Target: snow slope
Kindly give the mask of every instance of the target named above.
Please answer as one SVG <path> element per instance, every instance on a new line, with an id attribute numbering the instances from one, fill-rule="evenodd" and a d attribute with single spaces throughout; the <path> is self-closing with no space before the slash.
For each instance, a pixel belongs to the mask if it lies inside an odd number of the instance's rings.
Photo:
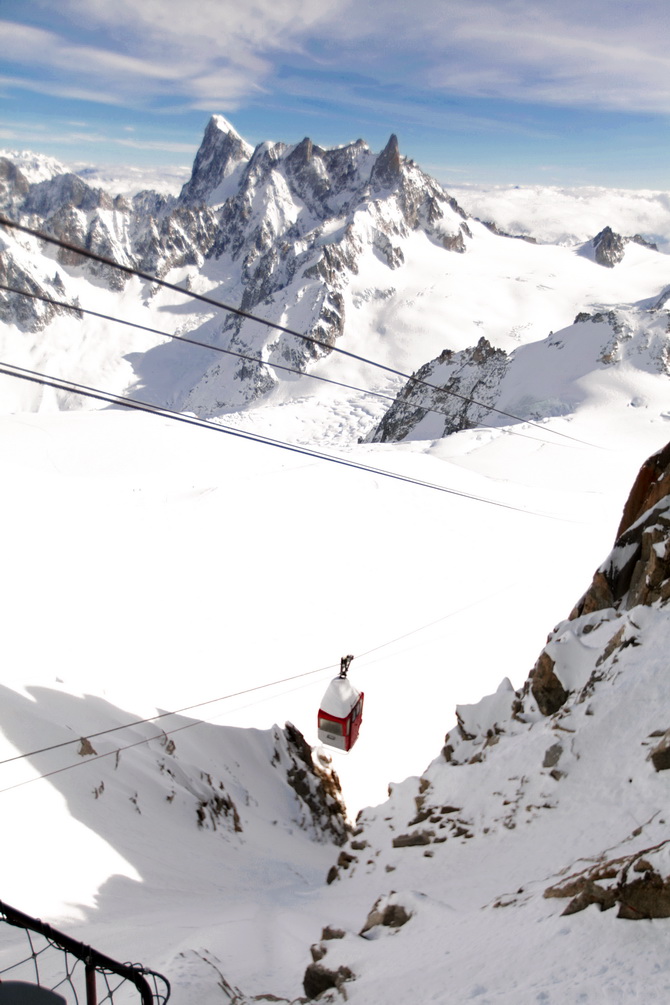
<path id="1" fill-rule="evenodd" d="M 564 780 L 544 776 L 540 766 L 556 732 L 548 719 L 502 741 L 486 764 L 446 767 L 438 757 L 445 732 L 454 730 L 456 704 L 469 722 L 495 710 L 525 681 L 551 629 L 567 615 L 611 547 L 628 491 L 642 460 L 669 440 L 665 376 L 632 366 L 608 379 L 586 381 L 579 410 L 538 415 L 539 428 L 520 422 L 398 444 L 361 443 L 390 402 L 354 391 L 284 379 L 258 407 L 224 415 L 225 426 L 322 446 L 335 455 L 443 486 L 444 493 L 179 423 L 111 408 L 80 409 L 80 403 L 0 377 L 2 470 L 4 695 L 0 708 L 0 760 L 171 710 L 154 728 L 170 735 L 145 744 L 147 724 L 92 741 L 100 760 L 70 747 L 0 764 L 0 796 L 4 801 L 2 898 L 121 959 L 138 959 L 171 978 L 175 1003 L 226 1001 L 222 976 L 246 996 L 268 993 L 295 999 L 324 924 L 347 932 L 328 946 L 324 961 L 351 967 L 359 979 L 344 986 L 350 1001 L 612 1002 L 667 1001 L 666 922 L 627 923 L 595 909 L 562 919 L 563 902 L 542 899 L 542 891 L 579 858 L 657 840 L 661 817 L 626 843 L 663 797 L 665 781 L 638 758 L 631 769 L 640 801 L 627 803 L 622 772 L 667 701 L 652 677 L 665 658 L 665 621 L 654 622 L 643 652 L 629 646 L 621 685 L 644 716 L 619 717 L 621 689 L 604 692 L 592 721 L 577 707 L 581 731 Z M 403 237 L 404 263 L 393 271 L 369 248 L 346 291 L 346 346 L 399 368 L 418 367 L 446 347 L 465 349 L 483 335 L 537 363 L 560 399 L 580 373 L 547 370 L 547 333 L 572 324 L 575 315 L 656 299 L 667 285 L 666 257 L 631 244 L 620 266 L 608 271 L 569 247 L 538 247 L 500 237 L 473 221 L 473 247 L 444 259 L 420 232 Z M 366 694 L 365 721 L 354 751 L 332 757 L 352 820 L 365 806 L 355 866 L 328 886 L 324 881 L 341 850 L 315 828 L 273 764 L 276 728 L 289 719 L 314 744 L 319 698 L 347 652 L 355 653 L 351 678 Z M 198 367 L 148 334 L 57 316 L 42 333 L 5 326 L 3 348 L 17 364 L 51 366 L 66 377 L 177 402 Z M 158 328 L 211 323 L 164 293 L 140 298 L 134 280 L 115 293 L 51 259 L 44 276 L 59 271 L 70 295 L 95 296 L 88 302 Z M 438 807 L 468 802 L 479 833 L 430 846 L 393 847 L 428 791 Z M 314 371 L 394 395 L 400 382 L 333 355 L 316 363 Z M 394 897 L 417 915 L 398 932 L 377 926 L 368 940 L 358 935 L 375 900 Z M 211 262 L 168 274 L 206 291 L 220 288 L 224 267 Z M 197 808 L 220 794 L 222 781 L 244 828 L 236 832 L 232 810 L 199 823 Z M 567 626 L 555 638 L 584 670 L 583 642 Z M 30 242 L 18 243 L 26 269 L 36 267 Z M 565 794 L 554 810 L 524 810 L 551 801 L 558 786 Z M 503 909 L 491 905 L 516 898 L 522 884 L 529 898 Z M 481 772 L 490 762 L 493 780 L 480 792 Z M 585 639 L 601 643 L 607 624 Z"/>
<path id="2" fill-rule="evenodd" d="M 402 1002 L 414 985 L 426 1000 L 449 1001 L 453 992 L 487 1001 L 534 1001 L 541 992 L 560 1000 L 636 1000 L 633 986 L 643 981 L 647 1001 L 662 1001 L 667 976 L 656 940 L 613 930 L 614 919 L 587 912 L 569 923 L 558 915 L 564 905 L 535 896 L 511 923 L 504 911 L 481 908 L 533 878 L 533 891 L 581 849 L 582 799 L 600 800 L 602 821 L 591 835 L 592 847 L 617 824 L 618 841 L 635 828 L 609 784 L 586 789 L 576 772 L 560 816 L 539 813 L 537 848 L 563 849 L 553 865 L 501 829 L 488 841 L 448 842 L 427 859 L 424 848 L 391 849 L 389 823 L 401 834 L 416 811 L 417 779 L 394 785 L 392 804 L 365 813 L 374 863 L 326 887 L 323 881 L 339 850 L 302 835 L 267 779 L 273 724 L 289 718 L 314 742 L 317 702 L 343 651 L 356 652 L 351 678 L 366 690 L 366 713 L 360 740 L 351 755 L 333 755 L 350 809 L 384 800 L 386 783 L 421 774 L 430 780 L 435 803 L 460 805 L 459 793 L 478 788 L 471 769 L 425 769 L 454 725 L 454 706 L 475 702 L 507 675 L 520 688 L 557 616 L 567 614 L 609 548 L 642 442 L 660 444 L 664 423 L 602 424 L 608 450 L 552 446 L 489 431 L 461 433 L 436 445 L 358 447 L 381 465 L 421 474 L 528 509 L 525 514 L 357 473 L 145 416 L 106 411 L 3 418 L 4 517 L 12 532 L 5 545 L 3 596 L 6 662 L 2 708 L 3 757 L 323 667 L 318 674 L 160 720 L 189 776 L 176 807 L 166 801 L 175 786 L 159 765 L 169 759 L 162 740 L 88 763 L 69 749 L 3 765 L 3 788 L 76 762 L 77 768 L 0 793 L 6 806 L 4 899 L 40 916 L 59 918 L 62 927 L 119 959 L 136 958 L 170 976 L 175 1002 L 216 1001 L 217 970 L 247 995 L 270 992 L 290 999 L 299 995 L 309 947 L 328 923 L 353 934 L 328 948 L 328 965 L 340 959 L 362 978 L 347 987 L 348 1000 Z M 373 901 L 396 890 L 422 921 L 402 929 L 402 946 L 358 939 Z M 243 819 L 244 833 L 198 828 L 196 798 L 212 792 L 201 771 L 223 780 Z M 517 799 L 513 776 L 529 772 L 520 745 L 504 758 L 497 802 Z M 146 737 L 146 725 L 92 742 L 98 754 Z M 621 730 L 610 725 L 612 713 L 592 719 L 600 731 L 585 738 L 590 752 Z M 551 743 L 549 722 L 532 742 L 536 761 Z M 310 520 L 328 513 L 329 533 L 315 538 Z M 663 633 L 643 652 L 657 663 L 664 651 Z M 523 806 L 552 794 L 526 789 Z M 518 961 L 510 950 L 510 934 L 527 955 Z M 231 726 L 253 726 L 262 733 L 231 733 Z M 491 795 L 483 796 L 480 815 L 490 812 Z M 593 417 L 577 431 L 594 435 Z M 614 963 L 625 949 L 626 974 Z M 664 705 L 661 693 L 647 714 Z"/>
<path id="3" fill-rule="evenodd" d="M 670 968 L 667 960 L 668 890 L 667 759 L 657 759 L 667 744 L 668 541 L 668 448 L 648 501 L 629 514 L 625 532 L 573 614 L 554 629 L 524 689 L 516 692 L 505 679 L 495 693 L 475 704 L 459 706 L 459 726 L 449 734 L 443 753 L 418 777 L 396 786 L 388 803 L 364 813 L 331 887 L 329 924 L 342 928 L 344 939 L 320 943 L 325 952 L 317 965 L 335 974 L 344 966 L 356 977 L 343 985 L 348 1002 L 476 1000 L 483 1002 L 664 1002 L 670 989 Z M 366 920 L 360 910 L 366 891 L 375 913 Z M 551 674 L 559 685 L 547 707 Z M 352 890 L 356 891 L 358 914 L 351 910 Z"/>

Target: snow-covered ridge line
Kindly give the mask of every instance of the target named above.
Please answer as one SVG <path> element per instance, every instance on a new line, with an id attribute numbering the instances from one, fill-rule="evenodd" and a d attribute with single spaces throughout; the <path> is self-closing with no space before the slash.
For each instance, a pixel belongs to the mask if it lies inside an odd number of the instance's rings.
<path id="1" fill-rule="evenodd" d="M 147 327 L 168 328 L 264 361 L 255 365 L 193 352 L 185 368 L 175 346 L 107 326 L 106 336 L 92 354 L 72 353 L 75 358 L 102 360 L 118 394 L 138 383 L 153 402 L 211 417 L 294 396 L 295 382 L 273 368 L 273 362 L 301 372 L 335 367 L 328 346 L 345 345 L 357 355 L 397 363 L 404 372 L 425 364 L 437 352 L 457 353 L 477 345 L 482 336 L 498 352 L 561 329 L 579 312 L 620 301 L 626 290 L 631 301 L 660 296 L 663 258 L 604 229 L 577 251 L 518 243 L 468 217 L 453 196 L 401 154 L 395 135 L 377 155 L 362 140 L 326 151 L 307 138 L 298 144 L 262 143 L 254 151 L 222 116 L 214 116 L 208 125 L 190 177 L 177 198 L 145 190 L 131 200 L 93 187 L 73 173 L 59 173 L 31 183 L 22 173 L 20 164 L 5 159 L 0 198 L 5 213 L 104 256 L 203 291 L 319 340 L 325 348 L 269 332 L 241 318 L 208 313 L 153 290 L 143 291 L 110 266 L 82 262 L 67 251 L 43 256 L 39 247 L 10 235 L 3 260 L 3 279 L 11 286 L 63 301 L 109 291 L 109 315 L 130 305 L 132 315 Z M 89 336 L 83 324 L 73 326 L 61 309 L 8 293 L 0 298 L 0 315 L 7 326 L 5 340 L 9 356 L 19 350 L 26 364 L 36 357 L 19 332 L 62 331 L 73 347 Z M 615 282 L 591 272 L 605 244 L 610 249 L 601 263 L 617 275 Z M 542 405 L 539 414 L 570 413 L 571 401 Z M 343 377 L 360 380 L 355 363 Z M 95 384 L 90 371 L 81 374 L 81 383 Z M 490 295 L 478 296 L 482 282 Z"/>
<path id="2" fill-rule="evenodd" d="M 623 407 L 636 400 L 634 373 L 645 374 L 647 389 L 643 404 L 664 415 L 667 378 L 670 374 L 670 347 L 665 291 L 656 301 L 635 305 L 619 305 L 609 311 L 579 312 L 571 325 L 552 333 L 546 338 L 506 353 L 482 336 L 475 347 L 457 352 L 447 350 L 418 370 L 404 386 L 378 425 L 369 433 L 369 442 L 379 442 L 432 439 L 477 426 L 505 426 L 512 416 L 535 423 L 552 416 L 570 415 L 585 406 L 596 388 L 620 398 Z"/>
<path id="3" fill-rule="evenodd" d="M 450 993 L 482 997 L 495 985 L 495 1002 L 531 1001 L 537 987 L 547 987 L 563 1001 L 596 984 L 607 1000 L 614 1000 L 621 972 L 611 973 L 603 961 L 615 958 L 630 972 L 632 1001 L 638 981 L 652 1001 L 662 1001 L 667 974 L 656 974 L 656 939 L 670 923 L 670 842 L 666 810 L 670 747 L 665 656 L 670 622 L 670 444 L 644 463 L 627 502 L 615 546 L 569 617 L 554 629 L 524 687 L 515 691 L 507 679 L 493 695 L 457 710 L 458 728 L 447 735 L 443 752 L 420 776 L 393 787 L 387 804 L 364 812 L 333 873 L 333 918 L 340 902 L 338 889 L 370 906 L 363 928 L 342 924 L 338 942 L 323 940 L 305 975 L 305 987 L 344 987 L 348 1002 L 379 1002 L 384 964 L 395 972 L 390 1001 L 402 1002 L 411 985 L 391 960 L 411 958 L 415 993 L 429 1001 L 449 974 Z M 615 907 L 618 920 L 657 921 L 658 929 L 647 927 L 632 939 L 624 924 L 615 930 L 599 913 Z M 504 953 L 506 929 L 523 941 L 525 963 Z M 571 919 L 590 907 L 585 921 Z M 544 959 L 541 968 L 533 964 L 537 952 Z"/>

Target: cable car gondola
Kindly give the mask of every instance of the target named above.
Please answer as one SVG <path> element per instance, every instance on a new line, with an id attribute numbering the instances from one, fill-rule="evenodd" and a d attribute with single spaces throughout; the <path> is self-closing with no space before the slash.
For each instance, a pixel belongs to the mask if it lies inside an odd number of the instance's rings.
<path id="1" fill-rule="evenodd" d="M 340 674 L 331 681 L 322 699 L 318 714 L 318 738 L 323 743 L 348 752 L 356 741 L 362 720 L 364 693 L 357 690 L 347 678 L 348 670 L 354 655 L 349 655 L 341 658 Z"/>

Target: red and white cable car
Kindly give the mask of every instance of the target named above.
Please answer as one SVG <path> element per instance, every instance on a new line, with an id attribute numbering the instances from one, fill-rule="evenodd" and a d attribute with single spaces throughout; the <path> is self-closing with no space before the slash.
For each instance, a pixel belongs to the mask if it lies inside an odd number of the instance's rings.
<path id="1" fill-rule="evenodd" d="M 348 752 L 356 742 L 362 721 L 364 694 L 353 687 L 347 676 L 349 666 L 354 657 L 350 655 L 341 658 L 340 675 L 331 681 L 322 699 L 318 714 L 318 737 L 321 742 Z"/>

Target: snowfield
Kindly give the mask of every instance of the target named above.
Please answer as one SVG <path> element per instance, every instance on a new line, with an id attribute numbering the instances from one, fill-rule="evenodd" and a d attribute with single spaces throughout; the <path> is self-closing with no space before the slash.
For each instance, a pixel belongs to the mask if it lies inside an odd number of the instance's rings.
<path id="1" fill-rule="evenodd" d="M 289 719 L 316 743 L 316 709 L 343 652 L 357 653 L 350 676 L 367 694 L 362 736 L 351 754 L 332 753 L 350 813 L 385 800 L 387 785 L 424 771 L 454 723 L 454 708 L 495 690 L 504 676 L 520 687 L 554 622 L 566 615 L 609 549 L 627 490 L 640 460 L 667 439 L 665 422 L 635 415 L 617 426 L 602 409 L 601 421 L 572 422 L 570 431 L 599 441 L 601 449 L 543 442 L 493 431 L 462 433 L 436 444 L 351 449 L 365 460 L 485 497 L 493 504 L 442 494 L 154 418 L 115 411 L 6 416 L 1 423 L 7 535 L 3 577 L 4 643 L 3 756 L 304 674 L 314 674 L 158 721 L 167 734 L 202 718 L 208 722 L 172 736 L 193 772 L 222 773 L 239 763 L 252 804 L 269 817 L 272 792 L 263 781 L 254 740 L 230 731 L 236 726 L 268 731 Z M 250 994 L 298 995 L 308 948 L 325 924 L 361 924 L 377 895 L 375 884 L 334 891 L 322 884 L 338 850 L 285 828 L 280 842 L 254 816 L 235 847 L 231 837 L 199 832 L 193 807 L 168 809 L 156 765 L 164 740 L 122 752 L 123 778 L 110 758 L 85 764 L 73 747 L 2 766 L 5 812 L 14 824 L 4 832 L 4 900 L 38 916 L 59 919 L 62 927 L 119 959 L 137 958 L 171 977 L 175 1002 L 213 1001 L 211 957 L 230 983 Z M 442 1001 L 443 982 L 491 1001 L 518 1001 L 555 983 L 563 1002 L 596 980 L 582 981 L 585 918 L 566 926 L 548 975 L 509 960 L 509 928 L 475 910 L 491 897 L 513 889 L 529 871 L 510 848 L 511 864 L 494 852 L 487 872 L 456 862 L 444 877 L 446 903 L 420 905 L 442 949 L 431 946 L 426 1000 Z M 529 948 L 555 916 L 548 901 L 513 924 L 515 943 Z M 387 999 L 389 960 L 380 947 L 379 971 L 366 960 L 365 1002 Z M 621 982 L 614 961 L 625 934 L 611 931 L 596 959 Z M 146 737 L 139 726 L 93 744 L 98 754 Z M 394 976 L 394 1001 L 403 1002 L 419 976 L 406 966 Z M 403 880 L 423 896 L 435 885 L 417 851 L 418 873 Z M 663 958 L 646 940 L 637 975 Z M 450 921 L 468 875 L 470 910 Z M 47 780 L 19 783 L 75 762 L 79 766 Z M 497 947 L 482 975 L 481 948 Z M 633 1000 L 628 981 L 621 997 L 582 1000 Z M 113 814 L 100 817 L 100 808 L 113 799 Z M 573 962 L 563 980 L 565 952 Z"/>
<path id="2" fill-rule="evenodd" d="M 668 285 L 667 256 L 630 244 L 623 263 L 610 271 L 585 258 L 579 247 L 509 241 L 470 221 L 477 247 L 444 260 L 421 232 L 404 240 L 405 263 L 393 271 L 369 248 L 345 294 L 348 323 L 341 346 L 400 370 L 416 369 L 446 348 L 464 349 L 485 335 L 520 361 L 503 408 L 524 408 L 523 387 L 550 403 L 530 423 L 501 418 L 441 439 L 434 423 L 403 443 L 362 443 L 391 401 L 297 377 L 283 379 L 258 406 L 220 414 L 210 429 L 70 398 L 0 375 L 3 550 L 1 593 L 3 648 L 0 723 L 3 875 L 0 898 L 121 960 L 138 960 L 170 978 L 175 1005 L 205 1005 L 269 994 L 291 1001 L 301 996 L 312 945 L 323 942 L 327 967 L 347 967 L 356 976 L 324 999 L 363 1005 L 472 1001 L 482 1005 L 666 1002 L 670 993 L 667 918 L 629 923 L 595 907 L 563 917 L 565 902 L 542 895 L 569 867 L 664 842 L 667 778 L 651 770 L 641 746 L 652 730 L 667 729 L 667 613 L 628 612 L 646 641 L 629 647 L 591 713 L 576 701 L 560 725 L 577 736 L 560 766 L 568 776 L 558 781 L 540 769 L 559 727 L 539 715 L 501 740 L 485 762 L 448 767 L 439 753 L 459 714 L 476 733 L 501 720 L 553 630 L 571 611 L 612 548 L 626 498 L 642 462 L 670 440 L 670 417 L 660 308 L 653 340 L 637 329 L 612 367 L 599 358 L 612 334 L 607 324 L 594 325 L 587 341 L 574 319 L 578 311 L 617 308 L 637 324 Z M 180 407 L 206 357 L 145 332 L 61 316 L 39 333 L 2 325 L 4 360 Z M 351 825 L 363 827 L 355 862 L 325 883 L 343 849 L 286 782 L 294 754 L 282 727 L 289 721 L 315 746 L 319 698 L 346 653 L 354 653 L 350 679 L 365 695 L 364 723 L 352 753 L 314 751 L 339 777 Z M 586 241 L 605 208 L 630 221 L 641 199 L 660 245 L 670 237 L 665 196 L 597 192 L 556 196 L 554 219 L 543 205 L 541 239 Z M 116 294 L 49 259 L 84 305 L 154 326 L 206 331 L 206 315 L 162 292 L 150 297 L 135 279 Z M 607 624 L 576 638 L 562 628 L 552 645 L 567 653 L 566 688 L 583 688 L 609 629 Z M 316 362 L 312 372 L 394 397 L 403 380 L 334 354 Z M 433 845 L 394 846 L 426 796 L 450 839 Z M 541 216 L 537 203 L 505 190 L 499 226 L 530 233 Z M 232 435 L 251 432 L 379 469 L 371 473 Z M 211 293 L 224 278 L 210 261 L 168 276 Z M 359 935 L 376 900 L 381 908 L 401 904 L 413 917 L 399 929 L 377 925 Z M 499 192 L 456 192 L 468 211 L 487 219 Z M 0 943 L 0 970 L 14 959 L 21 939 L 12 930 Z M 467 808 L 467 835 L 456 834 L 443 807 Z M 34 245 L 11 242 L 27 269 L 34 268 Z M 578 229 L 573 214 L 577 197 L 588 222 Z M 290 324 L 310 314 L 297 298 Z M 323 940 L 325 925 L 343 936 Z"/>

